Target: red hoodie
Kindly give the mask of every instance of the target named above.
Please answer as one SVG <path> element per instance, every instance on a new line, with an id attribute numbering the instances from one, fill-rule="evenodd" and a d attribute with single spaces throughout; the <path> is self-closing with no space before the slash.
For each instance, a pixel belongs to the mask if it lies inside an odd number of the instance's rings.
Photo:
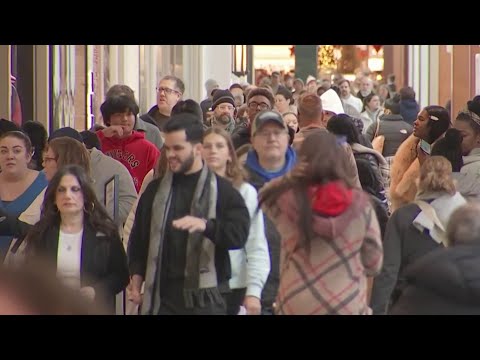
<path id="1" fill-rule="evenodd" d="M 120 139 L 116 137 L 105 137 L 102 131 L 98 131 L 97 134 L 100 141 L 103 153 L 122 163 L 128 170 L 133 179 L 137 193 L 139 192 L 145 176 L 155 165 L 160 154 L 160 153 L 156 146 L 144 139 L 144 133 L 135 131 L 128 138 Z"/>

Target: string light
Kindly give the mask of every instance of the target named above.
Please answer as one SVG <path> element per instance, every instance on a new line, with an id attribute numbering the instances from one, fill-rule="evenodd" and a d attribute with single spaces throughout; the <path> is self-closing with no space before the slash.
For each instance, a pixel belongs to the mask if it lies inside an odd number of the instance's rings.
<path id="1" fill-rule="evenodd" d="M 335 49 L 333 45 L 322 45 L 324 46 L 319 46 L 318 55 L 319 68 L 322 70 L 326 71 L 331 70 L 335 70 L 337 67 L 337 60 L 335 55 Z"/>

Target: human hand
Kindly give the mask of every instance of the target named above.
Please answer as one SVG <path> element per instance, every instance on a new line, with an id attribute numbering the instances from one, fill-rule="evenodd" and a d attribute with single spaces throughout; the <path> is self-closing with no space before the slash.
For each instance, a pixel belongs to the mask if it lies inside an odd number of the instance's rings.
<path id="1" fill-rule="evenodd" d="M 172 224 L 176 229 L 189 231 L 189 233 L 198 232 L 204 232 L 206 228 L 206 224 L 207 220 L 188 215 L 184 217 L 173 221 Z"/>
<path id="2" fill-rule="evenodd" d="M 247 311 L 247 315 L 260 315 L 261 313 L 261 306 L 260 299 L 254 296 L 246 296 L 243 304 Z"/>
<path id="3" fill-rule="evenodd" d="M 120 138 L 123 136 L 124 130 L 123 132 L 123 127 L 119 125 L 112 125 L 102 130 L 103 133 L 105 137 L 109 138 L 112 137 L 116 137 Z"/>

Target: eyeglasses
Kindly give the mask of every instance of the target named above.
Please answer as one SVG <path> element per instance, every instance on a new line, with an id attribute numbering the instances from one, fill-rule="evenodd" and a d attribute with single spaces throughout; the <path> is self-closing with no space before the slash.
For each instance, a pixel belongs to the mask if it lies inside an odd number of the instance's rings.
<path id="1" fill-rule="evenodd" d="M 182 95 L 181 92 L 180 92 L 176 90 L 165 87 L 158 87 L 157 86 L 156 91 L 160 93 L 160 92 L 164 91 L 166 93 L 164 94 L 170 95 L 174 93 L 176 93 L 180 95 Z"/>
<path id="2" fill-rule="evenodd" d="M 48 157 L 43 157 L 43 162 L 47 163 L 47 162 L 51 161 L 55 161 L 56 163 L 57 159 L 56 158 Z"/>
<path id="3" fill-rule="evenodd" d="M 270 105 L 264 102 L 258 103 L 254 101 L 253 101 L 249 103 L 248 106 L 251 109 L 257 109 L 258 107 L 262 110 L 268 110 L 270 109 Z"/>
<path id="4" fill-rule="evenodd" d="M 230 112 L 234 110 L 234 107 L 231 105 L 227 104 L 223 104 L 218 106 L 218 109 L 222 111 L 228 111 Z"/>

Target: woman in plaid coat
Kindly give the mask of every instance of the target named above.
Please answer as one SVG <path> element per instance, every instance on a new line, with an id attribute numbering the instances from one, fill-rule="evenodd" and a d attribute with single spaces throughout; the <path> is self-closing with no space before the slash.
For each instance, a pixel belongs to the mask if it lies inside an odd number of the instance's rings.
<path id="1" fill-rule="evenodd" d="M 383 252 L 378 221 L 373 208 L 366 194 L 352 187 L 351 180 L 345 175 L 346 157 L 340 152 L 334 135 L 324 132 L 318 132 L 306 138 L 299 152 L 300 163 L 285 177 L 271 181 L 260 194 L 260 203 L 265 212 L 275 224 L 281 235 L 280 283 L 276 304 L 276 313 L 288 315 L 357 314 L 371 314 L 367 299 L 367 276 L 375 276 L 382 268 Z"/>

